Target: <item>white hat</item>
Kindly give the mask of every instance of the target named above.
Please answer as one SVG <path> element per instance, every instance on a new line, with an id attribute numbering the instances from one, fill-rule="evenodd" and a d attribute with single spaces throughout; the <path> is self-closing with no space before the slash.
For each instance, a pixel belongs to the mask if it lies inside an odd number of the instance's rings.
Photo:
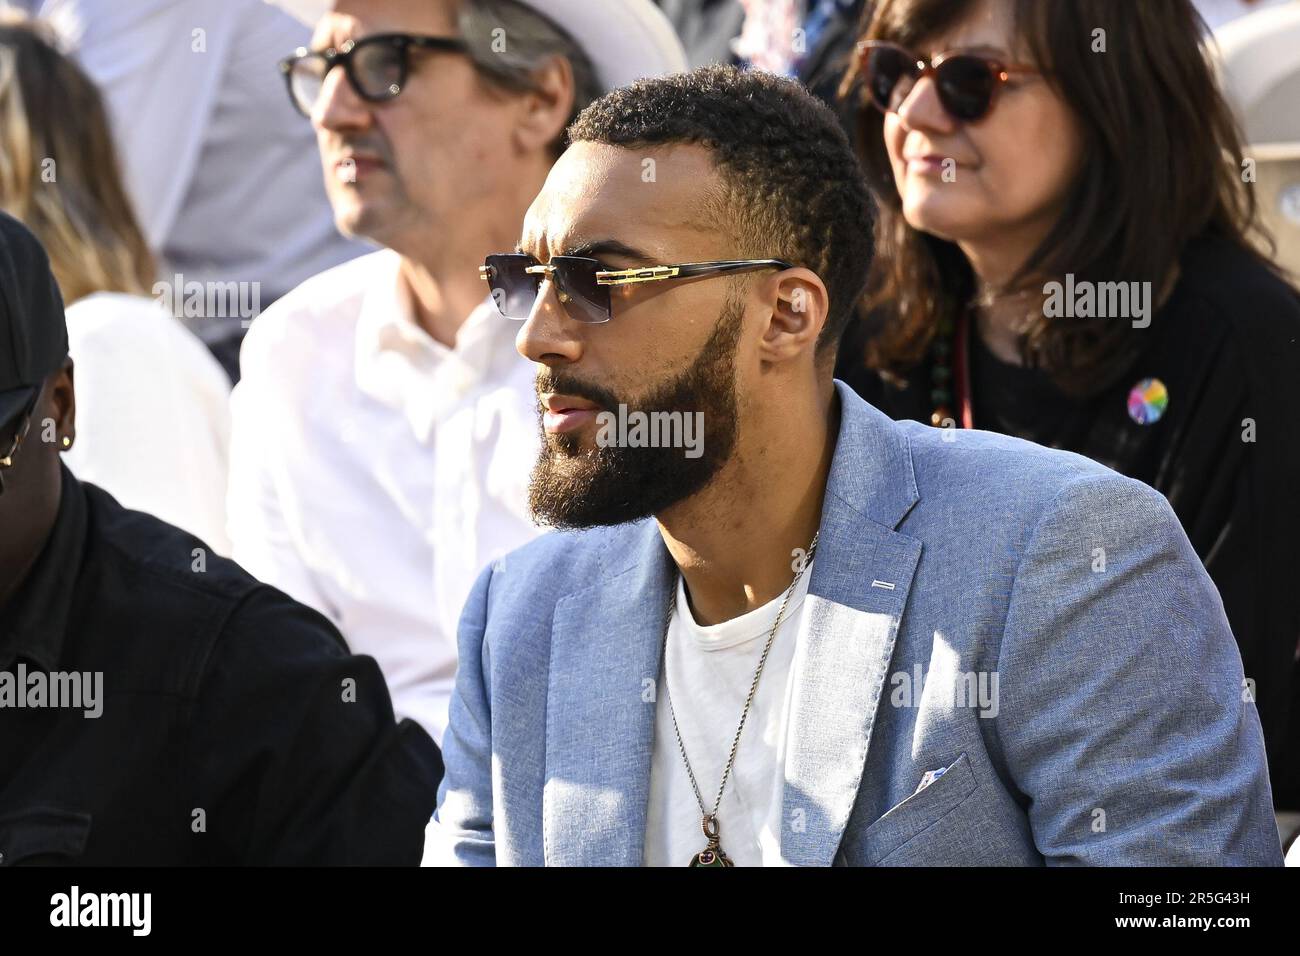
<path id="1" fill-rule="evenodd" d="M 602 0 L 598 4 L 588 0 L 517 0 L 532 8 L 566 31 L 584 51 L 592 62 L 603 90 L 607 91 L 641 79 L 688 70 L 686 53 L 669 20 L 651 0 Z M 284 9 L 311 26 L 332 7 L 330 0 L 267 0 Z"/>

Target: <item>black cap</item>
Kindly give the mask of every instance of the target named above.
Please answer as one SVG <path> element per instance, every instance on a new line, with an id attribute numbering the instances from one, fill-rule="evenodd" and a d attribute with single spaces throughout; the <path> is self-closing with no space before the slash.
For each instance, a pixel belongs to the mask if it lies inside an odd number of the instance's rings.
<path id="1" fill-rule="evenodd" d="M 8 421 L 22 410 L 45 379 L 59 368 L 68 353 L 68 340 L 62 299 L 44 250 L 34 235 L 15 218 L 0 212 L 0 424 Z"/>

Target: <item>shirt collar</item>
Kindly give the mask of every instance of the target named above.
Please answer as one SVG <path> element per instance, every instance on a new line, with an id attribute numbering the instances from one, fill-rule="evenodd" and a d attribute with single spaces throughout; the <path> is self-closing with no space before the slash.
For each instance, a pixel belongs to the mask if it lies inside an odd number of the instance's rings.
<path id="1" fill-rule="evenodd" d="M 33 661 L 48 672 L 58 668 L 86 544 L 87 508 L 82 487 L 66 466 L 61 466 L 62 481 L 60 506 L 53 527 L 39 556 L 19 588 L 12 597 L 0 623 L 0 666 L 7 666 L 20 659 Z"/>
<path id="2" fill-rule="evenodd" d="M 454 349 L 438 343 L 417 324 L 410 291 L 400 272 L 400 258 L 395 254 L 378 260 L 384 264 L 364 293 L 358 318 L 355 347 L 355 371 L 358 388 L 364 394 L 405 414 L 416 438 L 426 444 L 436 424 L 459 404 L 463 397 L 491 376 L 504 355 L 507 361 L 513 359 L 514 324 L 501 319 L 490 296 L 477 306 L 459 329 Z"/>

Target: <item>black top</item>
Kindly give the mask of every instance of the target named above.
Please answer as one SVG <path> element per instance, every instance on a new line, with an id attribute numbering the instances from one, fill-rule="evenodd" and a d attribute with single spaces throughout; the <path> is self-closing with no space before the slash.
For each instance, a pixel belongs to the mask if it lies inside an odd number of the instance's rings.
<path id="1" fill-rule="evenodd" d="M 59 516 L 42 554 L 18 592 L 0 612 L 0 864 L 418 864 L 442 769 L 439 751 L 423 729 L 410 721 L 395 722 L 384 679 L 372 658 L 351 656 L 328 620 L 207 551 L 202 542 L 146 514 L 126 510 L 101 489 L 79 482 L 65 467 Z M 102 674 L 102 697 L 91 707 L 33 708 L 35 687 L 53 687 L 51 672 Z M 18 707 L 13 692 L 22 674 L 26 707 Z"/>
<path id="2" fill-rule="evenodd" d="M 1255 695 L 1268 749 L 1275 801 L 1279 807 L 1300 807 L 1300 673 L 1296 664 L 1300 631 L 1300 295 L 1245 251 L 1223 240 L 1205 238 L 1187 247 L 1176 290 L 1146 328 L 1132 330 L 1145 344 L 1136 363 L 1120 381 L 1087 400 L 1075 401 L 1059 392 L 1042 372 L 1001 363 L 972 333 L 970 355 L 973 425 L 1080 453 L 1153 486 L 1167 497 L 1220 592 Z M 929 423 L 932 411 L 929 360 L 912 372 L 904 388 L 895 388 L 861 365 L 861 341 L 848 336 L 836 372 L 870 402 L 897 419 L 909 418 Z M 1161 380 L 1169 397 L 1166 411 L 1152 424 L 1140 424 L 1129 414 L 1128 397 L 1135 384 L 1148 378 Z"/>

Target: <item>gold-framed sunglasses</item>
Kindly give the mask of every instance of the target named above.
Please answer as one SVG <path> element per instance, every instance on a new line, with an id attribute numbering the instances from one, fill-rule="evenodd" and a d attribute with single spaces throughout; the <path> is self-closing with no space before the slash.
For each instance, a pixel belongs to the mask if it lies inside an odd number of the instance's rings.
<path id="1" fill-rule="evenodd" d="M 501 316 L 518 321 L 526 320 L 532 312 L 544 280 L 551 280 L 561 303 L 576 321 L 591 324 L 607 323 L 613 317 L 611 287 L 743 272 L 770 268 L 787 269 L 796 267 L 791 263 L 778 259 L 723 260 L 662 265 L 622 270 L 609 270 L 597 259 L 575 256 L 553 256 L 546 265 L 527 253 L 491 254 L 479 270 L 480 277 L 491 285 L 493 299 Z"/>

